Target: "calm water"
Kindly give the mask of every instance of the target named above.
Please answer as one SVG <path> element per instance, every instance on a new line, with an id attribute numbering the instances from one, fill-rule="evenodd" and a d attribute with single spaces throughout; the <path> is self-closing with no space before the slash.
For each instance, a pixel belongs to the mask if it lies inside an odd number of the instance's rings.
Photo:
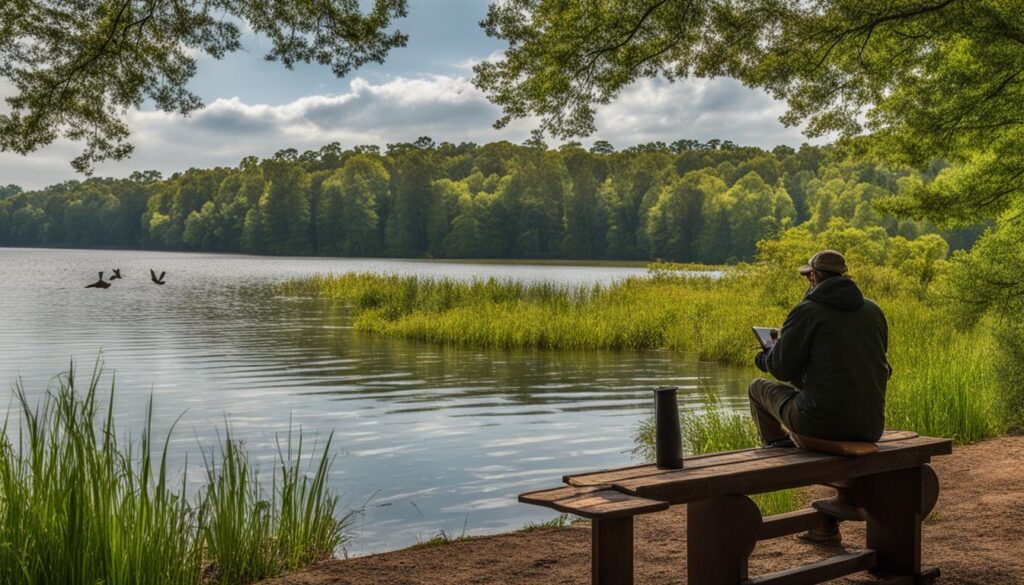
<path id="1" fill-rule="evenodd" d="M 338 303 L 273 296 L 270 285 L 290 277 L 351 270 L 466 278 L 494 276 L 578 284 L 610 281 L 644 273 L 642 268 L 508 265 L 389 260 L 281 258 L 152 252 L 0 249 L 0 383 L 11 385 L 20 377 L 33 400 L 42 397 L 53 378 L 73 359 L 84 379 L 101 351 L 107 386 L 115 375 L 117 424 L 122 433 L 140 430 L 148 398 L 153 397 L 157 431 L 162 439 L 175 419 L 182 417 L 171 437 L 175 464 L 196 479 L 202 473 L 199 445 L 212 445 L 227 423 L 264 467 L 275 457 L 275 437 L 293 425 L 322 440 L 333 430 L 340 453 L 331 479 L 349 507 L 365 507 L 348 552 L 356 555 L 408 546 L 444 530 L 449 534 L 483 534 L 515 529 L 555 514 L 515 502 L 519 492 L 554 486 L 565 472 L 631 464 L 632 434 L 639 420 L 652 414 L 650 388 L 674 384 L 688 390 L 682 400 L 694 404 L 698 377 L 711 382 L 739 405 L 749 372 L 696 361 L 690 357 L 664 352 L 561 352 L 460 350 L 374 337 L 352 331 L 348 312 Z M 100 271 L 120 267 L 125 278 L 106 290 L 83 289 Z M 149 267 L 168 272 L 163 288 L 149 282 Z"/>

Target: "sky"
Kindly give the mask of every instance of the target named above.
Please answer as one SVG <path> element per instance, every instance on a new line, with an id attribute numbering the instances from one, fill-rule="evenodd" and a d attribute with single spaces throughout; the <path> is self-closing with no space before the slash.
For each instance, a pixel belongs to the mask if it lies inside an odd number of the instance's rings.
<path id="1" fill-rule="evenodd" d="M 407 47 L 393 50 L 384 64 L 366 66 L 343 78 L 336 78 L 327 66 L 303 65 L 291 70 L 262 58 L 271 44 L 267 39 L 248 34 L 243 40 L 243 49 L 219 61 L 202 55 L 190 87 L 207 106 L 187 117 L 149 110 L 128 113 L 135 151 L 129 160 L 99 164 L 95 175 L 123 177 L 136 170 L 157 169 L 166 175 L 193 167 L 234 166 L 247 155 L 266 157 L 283 148 L 316 149 L 335 140 L 344 146 L 412 141 L 423 135 L 438 141 L 485 143 L 502 139 L 522 143 L 536 125 L 536 120 L 520 120 L 499 131 L 491 126 L 501 113 L 472 83 L 472 64 L 501 54 L 503 42 L 487 37 L 477 23 L 484 17 L 489 0 L 410 0 L 408 16 L 396 25 L 410 36 Z M 682 138 L 731 140 L 738 144 L 771 148 L 779 143 L 794 146 L 810 141 L 796 128 L 786 128 L 777 120 L 787 108 L 760 90 L 747 88 L 731 78 L 670 83 L 656 79 L 641 80 L 626 88 L 617 99 L 598 109 L 596 134 L 581 140 L 586 145 L 603 138 L 619 148 L 650 141 L 670 142 Z M 68 179 L 83 178 L 71 169 L 69 161 L 81 151 L 81 146 L 62 139 L 28 156 L 0 152 L 0 185 L 14 183 L 31 190 Z M 10 85 L 0 78 L 0 95 L 10 95 Z"/>

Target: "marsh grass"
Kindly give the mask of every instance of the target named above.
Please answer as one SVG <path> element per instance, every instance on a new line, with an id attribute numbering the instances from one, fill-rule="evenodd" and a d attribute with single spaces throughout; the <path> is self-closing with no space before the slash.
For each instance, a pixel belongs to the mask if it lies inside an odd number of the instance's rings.
<path id="1" fill-rule="evenodd" d="M 736 363 L 748 357 L 752 341 L 747 325 L 745 337 L 731 335 L 730 326 L 748 322 L 767 323 L 779 321 L 785 315 L 781 308 L 765 307 L 755 301 L 755 292 L 729 276 L 682 275 L 663 273 L 650 278 L 629 278 L 610 286 L 576 286 L 491 279 L 467 282 L 406 276 L 349 273 L 289 281 L 280 287 L 281 294 L 335 298 L 350 303 L 355 311 L 355 329 L 441 344 L 481 347 L 559 349 L 637 349 L 666 348 L 697 353 L 701 359 Z"/>
<path id="2" fill-rule="evenodd" d="M 1000 434 L 1005 430 L 1006 415 L 1000 409 L 1000 386 L 994 363 L 997 350 L 993 336 L 986 333 L 985 323 L 973 330 L 957 331 L 941 313 L 927 311 L 909 301 L 890 308 L 890 321 L 914 326 L 890 327 L 892 339 L 890 357 L 894 370 L 886 395 L 886 422 L 888 427 L 914 430 L 923 434 L 953 438 L 960 443 L 969 443 Z"/>
<path id="3" fill-rule="evenodd" d="M 199 579 L 202 560 L 202 543 L 197 537 L 203 516 L 183 498 L 185 479 L 173 486 L 166 463 L 168 442 L 164 441 L 158 460 L 153 459 L 151 406 L 140 439 L 123 444 L 117 440 L 111 406 L 103 413 L 97 405 L 98 374 L 94 374 L 88 387 L 80 395 L 76 390 L 73 366 L 39 407 L 32 407 L 20 383 L 14 389 L 21 426 L 13 440 L 5 427 L 0 443 L 0 562 L 0 583 L 92 585 L 97 584 L 195 584 Z"/>
<path id="4" fill-rule="evenodd" d="M 352 304 L 357 330 L 447 345 L 506 348 L 574 349 L 666 349 L 697 354 L 698 359 L 738 365 L 751 365 L 754 350 L 750 326 L 781 324 L 790 308 L 800 300 L 806 283 L 766 264 L 744 266 L 713 275 L 674 272 L 660 267 L 645 278 L 631 278 L 606 286 L 579 287 L 489 279 L 470 282 L 405 276 L 353 273 L 289 281 L 281 286 L 281 294 L 333 298 Z M 889 316 L 890 358 L 895 368 L 887 400 L 887 426 L 969 442 L 1000 434 L 1006 427 L 1007 409 L 1000 407 L 1001 390 L 996 372 L 991 327 L 958 328 L 948 309 L 928 299 L 927 287 L 890 268 L 864 266 L 854 275 L 866 295 L 878 302 Z"/>
<path id="5" fill-rule="evenodd" d="M 0 583 L 41 585 L 192 585 L 208 581 L 237 585 L 294 568 L 329 555 L 345 541 L 346 516 L 337 518 L 337 498 L 325 482 L 331 465 L 329 439 L 319 456 L 304 457 L 301 432 L 289 434 L 287 443 L 280 448 L 270 495 L 264 492 L 241 444 L 227 434 L 219 449 L 207 454 L 208 484 L 193 502 L 186 495 L 187 473 L 174 483 L 166 460 L 171 431 L 160 447 L 153 442 L 151 402 L 148 408 L 145 425 L 139 437 L 118 441 L 113 415 L 114 393 L 112 384 L 106 411 L 98 406 L 99 367 L 85 389 L 77 389 L 73 364 L 37 406 L 31 405 L 20 382 L 15 388 L 17 431 L 5 424 L 0 439 Z"/>
<path id="6" fill-rule="evenodd" d="M 310 459 L 307 468 L 303 465 L 303 440 L 300 432 L 293 445 L 294 435 L 290 430 L 285 447 L 279 443 L 273 483 L 269 493 L 263 488 L 258 468 L 250 464 L 247 454 L 228 429 L 221 441 L 218 454 L 211 453 L 206 457 L 207 478 L 204 503 L 207 520 L 203 528 L 203 538 L 211 559 L 216 559 L 216 580 L 221 583 L 246 583 L 277 575 L 328 557 L 347 541 L 345 533 L 351 513 L 338 518 L 338 498 L 326 486 L 332 460 L 329 453 L 332 437 L 327 440 L 320 456 Z"/>

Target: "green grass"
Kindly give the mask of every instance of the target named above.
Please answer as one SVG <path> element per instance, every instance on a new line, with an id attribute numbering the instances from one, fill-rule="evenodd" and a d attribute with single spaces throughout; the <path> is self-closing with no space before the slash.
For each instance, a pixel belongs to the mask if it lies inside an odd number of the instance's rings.
<path id="1" fill-rule="evenodd" d="M 329 439 L 319 456 L 304 457 L 301 431 L 281 448 L 270 491 L 264 492 L 243 448 L 230 435 L 206 456 L 209 483 L 193 501 L 186 497 L 187 475 L 172 484 L 173 472 L 167 467 L 168 436 L 158 448 L 152 437 L 152 405 L 148 408 L 145 426 L 137 438 L 119 441 L 113 415 L 113 385 L 105 412 L 98 407 L 99 368 L 95 371 L 87 388 L 78 390 L 73 365 L 37 407 L 31 405 L 21 384 L 15 386 L 17 432 L 5 425 L 0 441 L 0 583 L 39 585 L 192 585 L 209 581 L 233 585 L 246 583 L 323 558 L 344 542 L 345 517 L 337 518 L 337 497 L 325 483 L 331 464 Z"/>
<path id="2" fill-rule="evenodd" d="M 680 415 L 681 432 L 684 454 L 691 455 L 745 449 L 759 446 L 760 442 L 755 425 L 750 417 L 728 411 L 713 388 L 702 385 L 702 405 L 700 411 L 683 411 Z M 784 490 L 751 496 L 764 516 L 793 511 L 801 507 L 800 490 Z M 655 423 L 653 416 L 641 422 L 635 434 L 634 456 L 649 462 L 655 460 Z"/>
<path id="3" fill-rule="evenodd" d="M 890 358 L 894 371 L 888 387 L 886 399 L 886 422 L 888 427 L 913 430 L 927 435 L 953 438 L 960 443 L 969 443 L 1000 434 L 1005 430 L 1005 417 L 1000 408 L 1000 382 L 994 366 L 995 341 L 984 323 L 973 330 L 958 331 L 949 322 L 945 315 L 913 301 L 905 301 L 888 307 L 890 322 Z"/>
<path id="4" fill-rule="evenodd" d="M 261 484 L 259 470 L 251 465 L 245 452 L 228 430 L 217 453 L 211 453 L 207 460 L 207 484 L 204 503 L 207 518 L 202 532 L 209 556 L 216 560 L 217 581 L 225 584 L 246 583 L 277 575 L 326 558 L 347 541 L 345 531 L 351 512 L 338 519 L 338 497 L 329 491 L 327 483 L 331 460 L 329 453 L 332 438 L 327 439 L 320 456 L 309 461 L 309 468 L 303 469 L 303 440 L 300 432 L 293 446 L 293 434 L 289 432 L 286 446 L 278 445 L 278 458 L 269 495 Z"/>
<path id="5" fill-rule="evenodd" d="M 287 282 L 279 289 L 282 294 L 335 298 L 351 303 L 356 313 L 355 326 L 359 330 L 448 345 L 508 348 L 574 349 L 637 349 L 666 348 L 697 353 L 701 359 L 737 363 L 749 359 L 752 341 L 747 324 L 743 336 L 733 335 L 730 325 L 780 322 L 785 313 L 781 307 L 758 305 L 755 290 L 747 289 L 745 279 L 679 276 L 665 273 L 653 278 L 630 278 L 612 286 L 575 287 L 548 283 L 529 283 L 495 279 L 461 282 L 455 280 L 353 273 L 334 276 L 321 276 Z"/>
<path id="6" fill-rule="evenodd" d="M 167 441 L 163 445 L 159 460 L 152 459 L 153 441 L 149 415 L 138 442 L 118 443 L 111 410 L 99 411 L 97 403 L 97 375 L 81 395 L 76 390 L 73 369 L 59 379 L 58 388 L 38 407 L 31 406 L 21 385 L 15 389 L 21 428 L 13 440 L 5 430 L 0 442 L 0 578 L 1 583 L 50 584 L 192 584 L 198 582 L 202 561 L 202 544 L 198 534 L 203 515 L 182 496 L 185 480 L 172 486 L 166 463 Z"/>
<path id="7" fill-rule="evenodd" d="M 465 526 L 459 535 L 450 534 L 442 530 L 426 539 L 418 539 L 416 544 L 409 547 L 411 549 L 421 549 L 432 548 L 445 545 L 472 540 L 472 536 L 466 534 Z"/>
<path id="8" fill-rule="evenodd" d="M 280 287 L 281 294 L 333 298 L 352 304 L 357 330 L 446 345 L 506 348 L 574 349 L 666 349 L 696 354 L 700 360 L 740 365 L 751 365 L 754 352 L 750 326 L 780 324 L 789 310 L 801 297 L 805 284 L 790 272 L 774 272 L 764 264 L 731 269 L 721 278 L 683 275 L 663 267 L 647 278 L 632 278 L 607 286 L 574 287 L 544 283 L 527 284 L 493 279 L 470 282 L 402 276 L 350 273 L 289 281 Z M 889 268 L 865 266 L 855 275 L 866 295 L 878 302 L 889 316 L 890 358 L 895 368 L 887 399 L 887 426 L 969 442 L 996 435 L 1006 428 L 1007 415 L 1000 407 L 1000 395 L 1007 395 L 995 373 L 992 329 L 984 324 L 959 330 L 945 307 L 929 300 L 926 287 Z"/>
<path id="9" fill-rule="evenodd" d="M 585 520 L 580 517 L 571 514 L 563 513 L 547 521 L 541 522 L 529 522 L 519 531 L 524 532 L 529 532 L 538 530 L 561 529 L 569 528 L 575 524 Z"/>
<path id="10" fill-rule="evenodd" d="M 489 265 L 560 266 L 571 267 L 575 266 L 600 267 L 620 267 L 643 268 L 650 263 L 642 260 L 604 260 L 582 259 L 512 259 L 490 258 L 432 258 L 416 260 L 420 262 L 454 264 Z"/>

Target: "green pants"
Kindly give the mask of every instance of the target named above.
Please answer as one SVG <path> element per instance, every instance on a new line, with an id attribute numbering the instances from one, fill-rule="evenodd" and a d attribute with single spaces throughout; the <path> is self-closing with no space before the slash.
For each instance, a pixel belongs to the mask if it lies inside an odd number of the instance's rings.
<path id="1" fill-rule="evenodd" d="M 757 427 L 763 445 L 783 440 L 789 438 L 787 433 L 783 426 L 793 432 L 800 433 L 800 414 L 794 399 L 800 391 L 790 385 L 763 378 L 759 378 L 752 381 L 748 389 L 752 417 Z"/>

